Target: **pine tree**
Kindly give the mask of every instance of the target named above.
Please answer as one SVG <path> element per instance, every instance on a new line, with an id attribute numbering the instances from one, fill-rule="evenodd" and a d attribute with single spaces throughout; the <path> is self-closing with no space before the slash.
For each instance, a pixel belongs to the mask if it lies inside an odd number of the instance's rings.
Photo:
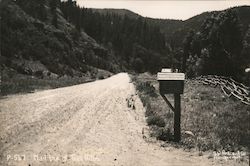
<path id="1" fill-rule="evenodd" d="M 58 21 L 57 10 L 56 10 L 58 6 L 58 3 L 60 3 L 56 0 L 50 0 L 50 3 L 49 3 L 51 11 L 53 17 L 52 18 L 52 25 L 54 25 L 57 29 L 58 27 Z"/>

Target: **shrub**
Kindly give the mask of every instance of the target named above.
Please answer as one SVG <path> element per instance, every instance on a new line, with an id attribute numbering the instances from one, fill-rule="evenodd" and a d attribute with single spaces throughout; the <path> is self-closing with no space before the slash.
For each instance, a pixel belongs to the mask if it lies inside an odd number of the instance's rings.
<path id="1" fill-rule="evenodd" d="M 146 105 L 146 110 L 145 114 L 147 117 L 152 116 L 154 115 L 153 108 L 152 110 L 151 105 L 152 104 L 148 103 Z"/>
<path id="2" fill-rule="evenodd" d="M 104 79 L 104 76 L 103 75 L 99 75 L 98 78 L 100 80 Z"/>
<path id="3" fill-rule="evenodd" d="M 137 87 L 136 87 L 138 91 L 143 92 L 151 97 L 157 97 L 158 96 L 154 87 L 148 82 L 141 82 L 143 83 L 139 83 Z"/>
<path id="4" fill-rule="evenodd" d="M 156 138 L 159 140 L 165 141 L 170 140 L 174 139 L 171 137 L 173 137 L 171 133 L 169 128 L 167 129 L 163 128 L 159 128 L 156 133 Z"/>
<path id="5" fill-rule="evenodd" d="M 164 120 L 161 116 L 155 115 L 151 116 L 149 116 L 147 120 L 148 125 L 155 125 L 161 127 L 165 127 L 165 125 L 166 125 Z"/>
<path id="6" fill-rule="evenodd" d="M 34 74 L 35 76 L 39 78 L 43 78 L 43 71 L 36 71 Z"/>

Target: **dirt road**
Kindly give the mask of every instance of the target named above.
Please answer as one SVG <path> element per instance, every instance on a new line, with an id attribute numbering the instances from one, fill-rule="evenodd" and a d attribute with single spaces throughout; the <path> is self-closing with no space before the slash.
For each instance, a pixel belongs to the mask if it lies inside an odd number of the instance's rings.
<path id="1" fill-rule="evenodd" d="M 135 110 L 127 107 L 126 99 L 136 93 L 127 73 L 121 73 L 104 80 L 58 89 L 41 91 L 29 94 L 8 96 L 8 97 L 0 100 L 0 131 L 1 143 L 0 147 L 1 161 L 1 165 L 66 165 L 128 165 L 135 166 L 157 165 L 161 166 L 166 165 L 212 165 L 214 161 L 204 156 L 199 156 L 195 153 L 185 152 L 180 149 L 170 148 L 162 148 L 156 143 L 148 143 L 142 135 L 142 128 L 146 127 L 144 116 L 144 110 L 139 98 L 135 95 Z"/>

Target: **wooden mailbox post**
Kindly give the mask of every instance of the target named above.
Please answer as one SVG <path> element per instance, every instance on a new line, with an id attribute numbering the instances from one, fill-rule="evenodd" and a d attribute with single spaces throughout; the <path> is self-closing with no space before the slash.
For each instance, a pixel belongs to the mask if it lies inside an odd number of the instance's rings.
<path id="1" fill-rule="evenodd" d="M 180 122 L 181 112 L 181 101 L 180 94 L 183 94 L 184 86 L 185 74 L 183 73 L 175 73 L 171 72 L 171 69 L 162 69 L 162 72 L 159 72 L 157 75 L 157 79 L 159 82 L 159 87 L 160 93 L 163 98 L 168 105 L 174 112 L 174 140 L 177 142 L 179 142 L 181 138 Z M 166 97 L 165 94 L 174 94 L 174 106 L 171 105 L 171 104 Z"/>

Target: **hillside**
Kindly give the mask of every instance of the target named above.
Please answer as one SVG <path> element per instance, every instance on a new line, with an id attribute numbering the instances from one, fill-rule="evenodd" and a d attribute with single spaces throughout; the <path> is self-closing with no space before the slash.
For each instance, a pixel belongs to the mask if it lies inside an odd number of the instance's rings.
<path id="1" fill-rule="evenodd" d="M 59 78 L 66 78 L 83 79 L 83 81 L 106 77 L 113 73 L 124 71 L 134 72 L 138 73 L 147 72 L 155 73 L 164 67 L 171 67 L 180 69 L 184 72 L 186 72 L 188 77 L 193 77 L 210 74 L 229 76 L 241 82 L 250 83 L 249 76 L 244 73 L 245 68 L 250 65 L 248 56 L 250 51 L 249 6 L 237 7 L 218 12 L 206 12 L 184 21 L 180 20 L 169 20 L 145 18 L 128 10 L 122 9 L 89 9 L 78 6 L 76 2 L 71 0 L 65 1 L 41 0 L 37 1 L 23 0 L 3 0 L 0 7 L 1 11 L 1 57 L 2 82 L 7 84 L 7 88 L 10 81 L 14 88 L 15 82 L 21 82 L 25 87 L 26 83 L 17 79 L 11 80 L 15 74 L 21 74 L 22 81 L 28 75 L 30 80 L 39 79 L 55 79 L 57 83 L 54 87 L 61 86 L 61 81 L 56 80 Z M 71 84 L 82 82 L 78 80 L 70 83 Z"/>
<path id="2" fill-rule="evenodd" d="M 182 20 L 162 19 L 158 19 L 150 18 L 146 17 L 147 22 L 160 27 L 162 32 L 165 34 L 165 37 L 168 42 L 174 42 L 177 46 L 181 46 L 185 36 L 191 30 L 198 31 L 201 27 L 205 20 L 210 17 L 214 14 L 216 14 L 230 10 L 232 10 L 236 12 L 239 18 L 242 25 L 243 33 L 245 33 L 250 23 L 249 19 L 250 17 L 250 6 L 240 6 L 221 11 L 217 11 L 207 12 L 202 13 L 186 20 Z M 143 17 L 131 11 L 124 9 L 94 9 L 93 11 L 103 14 L 111 13 L 114 14 L 120 15 L 122 16 L 127 15 L 128 17 L 136 19 L 140 17 L 143 18 Z"/>
<path id="3" fill-rule="evenodd" d="M 250 31 L 249 27 L 250 23 L 250 6 L 239 6 L 221 11 L 205 12 L 184 21 L 180 20 L 158 19 L 146 18 L 141 16 L 137 18 L 137 15 L 122 9 L 113 9 L 111 10 L 105 9 L 105 12 L 100 9 L 94 12 L 95 15 L 100 15 L 103 19 L 107 18 L 111 18 L 112 21 L 120 17 L 117 21 L 118 27 L 115 33 L 120 36 L 121 35 L 127 36 L 124 38 L 139 38 L 140 45 L 147 49 L 154 45 L 159 45 L 162 43 L 156 43 L 161 40 L 165 43 L 163 47 L 159 47 L 153 51 L 159 53 L 159 57 L 152 54 L 149 56 L 153 59 L 161 59 L 161 63 L 154 62 L 155 66 L 166 67 L 172 67 L 180 69 L 184 72 L 186 72 L 188 77 L 195 77 L 201 75 L 209 75 L 207 74 L 219 75 L 231 77 L 241 82 L 248 84 L 250 83 L 250 76 L 244 72 L 245 68 L 249 67 L 250 63 L 249 59 L 250 45 L 249 35 Z M 140 39 L 145 37 L 147 33 L 140 36 L 141 32 L 136 30 L 144 27 L 139 25 L 141 23 L 145 24 L 153 29 L 159 29 L 160 33 L 159 34 L 164 36 L 164 39 L 157 38 L 156 41 L 150 34 L 148 38 L 153 42 L 145 46 L 146 42 Z M 138 66 L 144 66 L 139 72 L 148 71 L 154 73 L 158 70 L 150 70 L 144 67 L 153 60 L 141 57 L 146 57 L 147 53 L 142 56 L 139 52 L 135 52 L 135 57 L 145 65 L 135 65 Z M 122 30 L 119 31 L 119 27 L 131 27 L 123 20 L 129 20 L 129 22 L 135 22 L 128 34 Z M 105 36 L 92 34 L 94 38 L 98 36 L 100 41 L 105 41 Z M 132 41 L 130 43 L 134 42 L 138 44 L 138 40 Z M 124 16 L 124 13 L 129 13 L 129 15 Z M 121 44 L 123 39 L 120 39 Z M 133 33 L 132 37 L 129 36 Z M 114 42 L 117 43 L 116 39 Z"/>
<path id="4" fill-rule="evenodd" d="M 39 13 L 35 12 L 33 13 L 29 12 L 31 8 L 31 3 L 23 3 L 19 1 L 15 2 L 8 0 L 1 1 L 1 13 L 2 19 L 1 24 L 1 42 L 2 44 L 1 51 L 3 63 L 4 66 L 15 70 L 24 74 L 33 75 L 37 72 L 48 73 L 52 73 L 60 76 L 67 75 L 76 76 L 74 75 L 83 76 L 88 72 L 93 73 L 97 70 L 97 68 L 114 72 L 121 70 L 118 63 L 113 55 L 108 52 L 108 50 L 101 46 L 92 38 L 83 31 L 77 31 L 75 27 L 67 21 L 66 21 L 61 12 L 57 7 L 53 12 L 47 1 L 43 8 L 45 14 L 46 12 L 45 18 L 40 18 Z M 36 67 L 30 67 L 30 62 L 37 63 Z M 56 18 L 56 23 L 52 21 Z"/>
<path id="5" fill-rule="evenodd" d="M 94 80 L 97 78 L 103 78 L 119 71 L 122 69 L 116 57 L 105 48 L 97 43 L 93 38 L 88 35 L 83 31 L 79 31 L 70 23 L 66 20 L 58 8 L 52 9 L 50 1 L 46 1 L 42 8 L 37 8 L 37 10 L 31 10 L 35 7 L 39 7 L 37 3 L 21 1 L 2 0 L 0 6 L 1 18 L 1 55 L 0 59 L 1 63 L 1 94 L 29 91 L 42 88 L 52 88 L 76 84 L 90 80 Z"/>
<path id="6" fill-rule="evenodd" d="M 250 19 L 249 21 L 250 15 L 250 6 L 242 6 L 240 7 L 236 7 L 228 9 L 221 11 L 205 12 L 186 20 L 182 22 L 183 23 L 179 25 L 179 28 L 174 27 L 173 29 L 166 29 L 165 26 L 168 27 L 168 25 L 162 26 L 162 29 L 165 34 L 168 34 L 170 30 L 171 31 L 173 32 L 171 38 L 172 40 L 176 39 L 178 40 L 174 43 L 182 43 L 184 39 L 183 37 L 188 34 L 188 32 L 192 30 L 194 31 L 198 31 L 202 28 L 201 27 L 205 20 L 211 17 L 213 17 L 213 15 L 217 15 L 222 12 L 226 12 L 230 10 L 236 12 L 237 15 L 239 19 L 240 24 L 242 25 L 242 29 L 243 35 L 246 33 L 247 29 L 250 24 Z M 178 36 L 181 38 L 176 38 L 176 36 Z M 166 20 L 167 22 L 169 21 L 167 20 Z"/>

